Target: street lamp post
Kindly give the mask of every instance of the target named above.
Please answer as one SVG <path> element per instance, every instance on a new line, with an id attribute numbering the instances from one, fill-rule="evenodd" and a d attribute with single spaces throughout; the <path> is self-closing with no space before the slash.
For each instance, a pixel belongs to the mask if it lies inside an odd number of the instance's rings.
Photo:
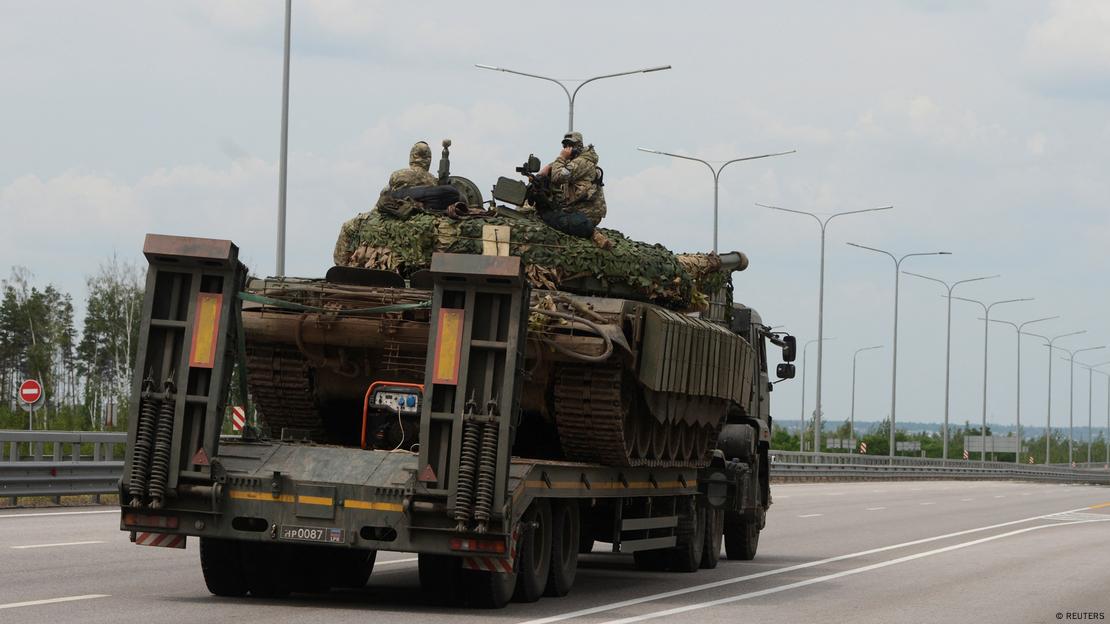
<path id="1" fill-rule="evenodd" d="M 1087 459 L 1087 463 L 1089 466 L 1092 462 L 1093 432 L 1093 373 L 1098 372 L 1106 374 L 1095 370 L 1096 368 L 1110 364 L 1110 361 L 1095 364 L 1090 365 L 1079 363 L 1084 367 L 1088 369 L 1088 431 L 1087 442 L 1088 440 Z M 1108 411 L 1110 411 L 1110 404 L 1108 404 Z"/>
<path id="2" fill-rule="evenodd" d="M 848 241 L 847 245 L 883 254 L 891 258 L 895 266 L 895 280 L 892 361 L 892 381 L 889 440 L 890 447 L 887 455 L 893 459 L 895 454 L 896 428 L 896 405 L 897 371 L 898 321 L 900 273 L 900 264 L 907 258 L 916 256 L 951 255 L 951 253 L 945 251 L 912 253 L 897 257 L 887 251 L 854 243 Z"/>
<path id="3" fill-rule="evenodd" d="M 805 433 L 804 429 L 805 411 L 805 406 L 806 368 L 809 344 L 818 343 L 818 339 L 811 339 L 805 343 L 803 350 L 803 354 L 801 400 L 801 405 L 800 424 L 799 437 L 800 451 L 804 451 L 804 439 Z M 827 341 L 836 339 L 833 337 L 820 339 Z"/>
<path id="4" fill-rule="evenodd" d="M 707 166 L 713 176 L 714 188 L 713 223 L 713 253 L 718 253 L 718 208 L 719 186 L 719 177 L 724 168 L 732 163 L 759 159 L 795 153 L 797 150 L 737 158 L 723 162 L 716 170 L 709 161 L 698 158 L 646 148 L 638 147 L 639 151 L 699 162 Z"/>
<path id="5" fill-rule="evenodd" d="M 858 353 L 865 351 L 879 349 L 884 345 L 877 345 L 875 346 L 865 347 L 857 349 L 853 356 L 852 376 L 851 397 L 850 422 L 850 432 L 849 439 L 853 449 L 849 452 L 855 452 L 856 446 L 854 442 L 855 438 L 854 421 L 856 368 Z"/>
<path id="6" fill-rule="evenodd" d="M 814 436 L 815 444 L 815 452 L 820 452 L 820 444 L 822 409 L 823 334 L 823 317 L 826 231 L 828 223 L 835 218 L 840 216 L 893 209 L 893 206 L 856 210 L 837 213 L 828 216 L 823 220 L 815 213 L 756 203 L 758 206 L 774 210 L 809 216 L 815 219 L 821 228 L 820 249 L 820 266 L 818 316 L 818 341 L 816 390 L 814 420 L 815 429 Z"/>
<path id="7" fill-rule="evenodd" d="M 282 108 L 280 142 L 278 226 L 276 248 L 276 277 L 285 277 L 286 207 L 287 170 L 288 133 L 289 83 L 291 22 L 291 0 L 286 0 L 285 9 L 282 101 Z"/>
<path id="8" fill-rule="evenodd" d="M 652 67 L 609 74 L 596 76 L 585 79 L 567 79 L 563 80 L 499 67 L 481 64 L 474 64 L 477 68 L 514 74 L 544 80 L 558 84 L 564 91 L 567 96 L 569 108 L 568 117 L 568 132 L 574 131 L 574 104 L 578 92 L 582 87 L 591 82 L 603 79 L 642 73 L 647 73 L 671 69 L 671 65 Z M 579 82 L 578 86 L 571 92 L 566 86 L 565 82 Z"/>
<path id="9" fill-rule="evenodd" d="M 987 402 L 988 355 L 990 311 L 994 306 L 1009 303 L 1032 301 L 1032 298 L 1021 298 L 996 301 L 989 304 L 977 300 L 955 296 L 954 299 L 978 304 L 984 309 L 984 348 L 983 379 L 982 418 L 981 437 L 983 445 L 981 449 L 981 462 L 985 462 L 986 456 L 986 424 Z"/>
<path id="10" fill-rule="evenodd" d="M 1087 330 L 1079 330 L 1057 335 L 1051 338 L 1043 335 L 1027 332 L 1022 332 L 1027 335 L 1039 338 L 1045 341 L 1045 346 L 1048 347 L 1048 374 L 1047 397 L 1046 428 L 1046 451 L 1045 464 L 1051 464 L 1051 444 L 1052 430 L 1051 426 L 1052 404 L 1052 375 L 1053 349 L 1059 347 L 1055 347 L 1055 341 L 1062 338 L 1085 334 Z"/>
<path id="11" fill-rule="evenodd" d="M 943 459 L 948 460 L 949 435 L 948 431 L 950 404 L 950 367 L 951 345 L 951 325 L 952 297 L 955 287 L 961 284 L 971 282 L 997 278 L 999 275 L 984 276 L 961 280 L 949 284 L 939 279 L 907 271 L 902 273 L 939 283 L 945 287 L 947 291 L 946 357 L 945 380 L 944 419 L 943 428 Z"/>
<path id="12" fill-rule="evenodd" d="M 1018 442 L 1018 450 L 1015 455 L 1015 463 L 1020 463 L 1021 447 L 1022 442 L 1021 421 L 1021 337 L 1023 333 L 1023 328 L 1028 325 L 1049 320 L 1058 319 L 1058 315 L 1056 316 L 1046 317 L 1023 322 L 1019 324 L 1009 321 L 994 319 L 989 321 L 1008 325 L 1015 328 L 1016 334 L 1016 403 L 1015 407 L 1016 411 L 1016 423 Z"/>
<path id="13" fill-rule="evenodd" d="M 1069 424 L 1068 463 L 1069 467 L 1074 461 L 1073 452 L 1073 448 L 1074 438 L 1073 434 L 1074 426 L 1073 420 L 1074 412 L 1074 377 L 1075 357 L 1079 354 L 1085 352 L 1104 349 L 1105 345 L 1088 347 L 1069 351 L 1065 349 L 1061 349 L 1069 354 L 1070 371 L 1069 380 Z"/>

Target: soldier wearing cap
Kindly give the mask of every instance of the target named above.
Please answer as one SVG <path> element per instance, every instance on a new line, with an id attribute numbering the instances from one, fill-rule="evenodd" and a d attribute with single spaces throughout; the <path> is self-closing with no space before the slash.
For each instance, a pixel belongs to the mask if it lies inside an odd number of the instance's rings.
<path id="1" fill-rule="evenodd" d="M 540 176 L 550 176 L 552 187 L 555 191 L 556 203 L 567 212 L 578 212 L 586 216 L 593 226 L 597 226 L 607 214 L 603 188 L 602 170 L 597 166 L 599 159 L 593 145 L 584 145 L 582 133 L 572 131 L 565 134 L 562 141 L 563 148 L 556 160 L 544 167 L 540 172 Z"/>

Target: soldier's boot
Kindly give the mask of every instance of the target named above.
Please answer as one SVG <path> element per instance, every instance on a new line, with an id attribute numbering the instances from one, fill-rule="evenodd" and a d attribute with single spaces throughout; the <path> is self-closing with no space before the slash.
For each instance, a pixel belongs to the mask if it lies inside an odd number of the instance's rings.
<path id="1" fill-rule="evenodd" d="M 595 229 L 593 232 L 592 237 L 593 242 L 600 248 L 606 250 L 611 250 L 614 246 L 613 242 L 609 239 L 599 230 Z"/>

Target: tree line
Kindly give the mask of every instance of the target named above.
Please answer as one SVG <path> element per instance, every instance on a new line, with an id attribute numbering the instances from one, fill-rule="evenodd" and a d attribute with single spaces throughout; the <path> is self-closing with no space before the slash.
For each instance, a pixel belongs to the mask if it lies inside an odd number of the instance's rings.
<path id="1" fill-rule="evenodd" d="M 29 415 L 20 408 L 16 395 L 19 384 L 25 379 L 36 379 L 42 384 L 45 398 L 43 405 L 35 410 L 33 428 L 38 429 L 69 430 L 125 430 L 131 378 L 144 291 L 142 274 L 136 265 L 114 255 L 100 264 L 95 273 L 87 276 L 84 298 L 84 317 L 79 324 L 75 317 L 74 297 L 50 284 L 41 287 L 27 268 L 14 266 L 8 278 L 0 281 L 0 393 L 0 429 L 25 429 L 29 427 Z"/>

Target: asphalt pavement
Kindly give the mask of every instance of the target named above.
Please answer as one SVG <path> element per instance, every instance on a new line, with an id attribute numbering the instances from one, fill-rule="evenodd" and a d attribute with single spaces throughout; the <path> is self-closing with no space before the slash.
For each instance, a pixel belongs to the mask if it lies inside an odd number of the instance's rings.
<path id="1" fill-rule="evenodd" d="M 367 588 L 273 600 L 216 598 L 207 592 L 200 573 L 196 540 L 190 539 L 186 550 L 135 546 L 118 529 L 118 509 L 90 507 L 0 511 L 0 622 L 159 623 L 412 622 L 601 623 L 650 621 L 715 623 L 878 622 L 1059 622 L 1104 620 L 1110 609 L 1110 487 L 1010 482 L 863 482 L 773 485 L 774 501 L 755 561 L 722 561 L 717 569 L 690 574 L 636 571 L 628 557 L 603 552 L 607 545 L 597 543 L 593 555 L 584 555 L 572 594 L 490 611 L 438 607 L 419 587 L 414 554 L 382 552 Z"/>

